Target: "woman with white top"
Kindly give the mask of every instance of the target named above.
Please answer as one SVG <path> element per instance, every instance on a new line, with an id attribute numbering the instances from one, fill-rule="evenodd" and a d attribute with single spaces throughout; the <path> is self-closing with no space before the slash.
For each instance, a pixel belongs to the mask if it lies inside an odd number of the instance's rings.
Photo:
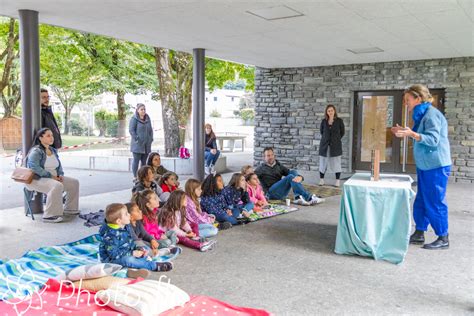
<path id="1" fill-rule="evenodd" d="M 27 157 L 26 164 L 35 174 L 34 179 L 31 184 L 26 184 L 27 190 L 35 191 L 46 194 L 47 196 L 43 217 L 43 222 L 57 223 L 63 221 L 63 215 L 76 215 L 80 213 L 79 208 L 79 180 L 69 177 L 65 177 L 57 151 L 52 145 L 54 142 L 53 132 L 48 128 L 42 128 L 35 134 L 34 145 L 29 152 Z M 67 192 L 66 197 L 65 205 L 63 205 L 63 191 Z"/>

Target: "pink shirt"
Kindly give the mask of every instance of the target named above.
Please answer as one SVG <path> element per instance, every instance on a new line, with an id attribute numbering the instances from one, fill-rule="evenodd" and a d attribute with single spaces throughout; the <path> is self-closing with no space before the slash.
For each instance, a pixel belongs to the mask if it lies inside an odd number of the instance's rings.
<path id="1" fill-rule="evenodd" d="M 263 202 L 265 205 L 268 204 L 268 203 L 265 197 L 262 187 L 259 185 L 258 185 L 255 187 L 254 187 L 249 184 L 247 186 L 247 190 L 251 202 L 255 203 L 258 201 Z"/>
<path id="2" fill-rule="evenodd" d="M 164 232 L 159 226 L 157 220 L 151 221 L 145 216 L 143 216 L 143 221 L 144 229 L 152 236 L 157 240 L 160 240 L 162 235 Z M 155 218 L 159 209 L 156 209 L 153 211 L 155 215 Z"/>
<path id="3" fill-rule="evenodd" d="M 193 231 L 189 223 L 186 220 L 184 225 L 180 226 L 179 225 L 181 222 L 181 212 L 176 210 L 175 215 L 175 219 L 176 225 L 173 227 L 161 227 L 160 225 L 159 229 L 166 232 L 167 231 L 174 230 L 177 234 L 178 237 L 186 237 L 187 232 L 188 233 Z"/>
<path id="4" fill-rule="evenodd" d="M 186 203 L 187 201 L 186 210 L 186 219 L 190 222 L 197 224 L 212 224 L 213 222 L 213 218 L 207 213 L 203 211 L 200 213 L 196 206 L 192 199 L 188 196 L 186 196 Z"/>

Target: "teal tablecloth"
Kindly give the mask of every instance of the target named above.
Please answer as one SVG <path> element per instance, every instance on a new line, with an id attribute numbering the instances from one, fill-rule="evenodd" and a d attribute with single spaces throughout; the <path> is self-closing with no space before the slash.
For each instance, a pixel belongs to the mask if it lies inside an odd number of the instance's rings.
<path id="1" fill-rule="evenodd" d="M 381 175 L 381 181 L 370 181 L 370 174 L 357 173 L 344 184 L 340 208 L 340 216 L 338 225 L 335 250 L 336 254 L 352 254 L 371 257 L 377 260 L 384 260 L 398 264 L 403 261 L 408 248 L 411 220 L 410 211 L 411 205 L 410 200 L 416 195 L 411 188 L 412 179 L 405 175 Z"/>

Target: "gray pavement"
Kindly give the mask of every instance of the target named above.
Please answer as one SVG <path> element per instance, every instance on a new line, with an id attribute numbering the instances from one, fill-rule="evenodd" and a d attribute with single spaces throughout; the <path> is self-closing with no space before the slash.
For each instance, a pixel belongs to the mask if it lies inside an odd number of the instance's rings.
<path id="1" fill-rule="evenodd" d="M 362 257 L 337 255 L 333 253 L 339 210 L 340 196 L 330 197 L 325 204 L 312 207 L 304 207 L 300 211 L 219 232 L 217 248 L 208 253 L 201 253 L 187 248 L 175 262 L 175 269 L 167 275 L 173 283 L 191 294 L 209 295 L 233 304 L 267 309 L 277 315 L 362 314 L 474 315 L 474 209 L 473 186 L 464 184 L 449 184 L 448 189 L 448 203 L 450 207 L 450 233 L 451 249 L 442 251 L 428 251 L 416 246 L 410 246 L 404 263 L 397 265 Z M 60 244 L 76 240 L 97 232 L 99 228 L 86 228 L 78 217 L 70 217 L 67 222 L 56 224 L 41 223 L 40 215 L 35 222 L 24 216 L 22 207 L 2 211 L 0 218 L 0 246 L 2 259 L 20 257 L 25 251 L 47 245 Z M 128 188 L 112 192 L 81 196 L 81 209 L 96 210 L 111 202 L 127 201 L 130 192 Z M 429 231 L 426 238 L 430 241 L 434 239 L 433 231 Z"/>

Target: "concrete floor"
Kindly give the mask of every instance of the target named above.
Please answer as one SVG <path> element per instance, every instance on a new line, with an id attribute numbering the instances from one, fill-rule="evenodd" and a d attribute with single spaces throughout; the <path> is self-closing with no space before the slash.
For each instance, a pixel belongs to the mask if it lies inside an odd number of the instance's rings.
<path id="1" fill-rule="evenodd" d="M 338 218 L 340 197 L 331 197 L 322 205 L 302 208 L 300 211 L 220 232 L 216 249 L 208 253 L 201 253 L 187 248 L 175 262 L 175 270 L 166 274 L 174 284 L 191 294 L 209 295 L 233 304 L 266 309 L 278 315 L 355 314 L 398 314 L 453 315 L 474 314 L 474 237 L 473 185 L 451 184 L 448 189 L 448 202 L 450 206 L 450 229 L 451 249 L 442 251 L 428 251 L 416 246 L 410 246 L 405 262 L 398 266 L 386 262 L 353 256 L 340 256 L 333 253 Z M 68 222 L 57 224 L 45 224 L 40 221 L 40 216 L 33 222 L 24 216 L 21 208 L 0 211 L 0 246 L 2 259 L 20 257 L 25 251 L 43 246 L 69 242 L 97 232 L 98 228 L 87 228 L 79 218 L 71 218 Z M 102 208 L 108 203 L 127 200 L 130 190 L 113 192 L 81 197 L 81 208 L 91 210 Z M 430 242 L 435 237 L 430 231 L 427 237 Z"/>

